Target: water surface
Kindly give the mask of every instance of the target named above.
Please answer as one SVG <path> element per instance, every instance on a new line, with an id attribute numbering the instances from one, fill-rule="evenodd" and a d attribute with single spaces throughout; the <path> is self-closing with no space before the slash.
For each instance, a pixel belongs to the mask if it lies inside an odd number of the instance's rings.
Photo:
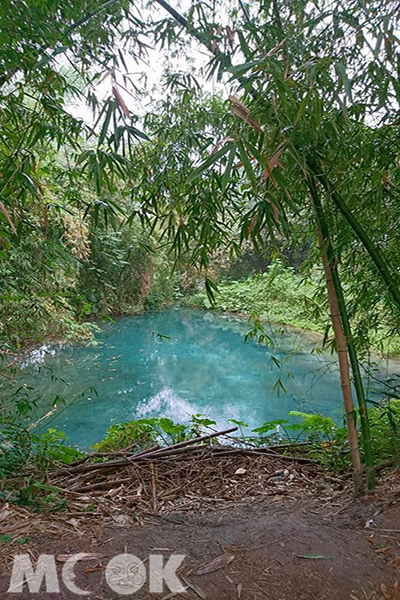
<path id="1" fill-rule="evenodd" d="M 56 427 L 65 431 L 70 442 L 86 449 L 102 438 L 111 424 L 151 416 L 166 416 L 177 422 L 186 422 L 191 414 L 201 413 L 225 426 L 230 418 L 245 421 L 251 429 L 267 421 L 287 417 L 289 411 L 318 412 L 339 418 L 342 413 L 340 387 L 335 358 L 315 351 L 313 339 L 303 333 L 270 331 L 275 343 L 273 348 L 262 347 L 253 341 L 244 343 L 244 335 L 250 329 L 247 322 L 213 312 L 173 309 L 118 319 L 115 323 L 102 324 L 97 347 L 64 346 L 60 348 L 54 347 L 31 354 L 23 365 L 30 373 L 26 379 L 43 396 L 35 417 L 41 417 L 50 409 L 57 394 L 67 399 L 67 407 L 58 401 L 58 409 L 40 425 L 41 429 Z"/>

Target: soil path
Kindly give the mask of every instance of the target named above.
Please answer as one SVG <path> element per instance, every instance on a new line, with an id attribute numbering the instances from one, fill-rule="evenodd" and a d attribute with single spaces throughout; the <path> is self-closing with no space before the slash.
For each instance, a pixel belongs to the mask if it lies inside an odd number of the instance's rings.
<path id="1" fill-rule="evenodd" d="M 171 513 L 160 517 L 148 516 L 140 524 L 103 525 L 93 529 L 93 536 L 77 534 L 69 539 L 53 539 L 39 533 L 32 537 L 32 558 L 39 553 L 71 555 L 80 552 L 99 553 L 92 561 L 77 563 L 75 583 L 97 600 L 113 600 L 118 598 L 153 599 L 268 600 L 396 600 L 400 598 L 396 584 L 400 574 L 400 504 L 393 501 L 382 510 L 374 501 L 366 500 L 351 504 L 344 510 L 321 510 L 317 497 L 301 502 L 282 499 L 281 503 L 262 502 L 191 513 Z M 110 558 L 125 552 L 138 556 L 147 566 L 150 554 L 163 554 L 165 559 L 175 553 L 184 554 L 185 558 L 178 572 L 181 581 L 190 586 L 184 594 L 171 595 L 166 587 L 162 593 L 150 593 L 147 582 L 135 594 L 125 595 L 112 590 L 105 580 L 105 568 Z M 59 598 L 70 600 L 80 597 L 67 589 L 60 580 L 60 593 L 31 593 L 25 584 L 23 593 L 13 594 L 7 592 L 10 580 L 9 568 L 0 578 L 0 598 L 5 600 L 13 598 L 45 600 Z M 231 562 L 214 571 L 200 575 L 197 570 L 223 555 L 222 563 Z M 365 528 L 366 520 L 374 517 L 373 528 Z M 58 566 L 61 572 L 65 558 L 59 556 Z"/>

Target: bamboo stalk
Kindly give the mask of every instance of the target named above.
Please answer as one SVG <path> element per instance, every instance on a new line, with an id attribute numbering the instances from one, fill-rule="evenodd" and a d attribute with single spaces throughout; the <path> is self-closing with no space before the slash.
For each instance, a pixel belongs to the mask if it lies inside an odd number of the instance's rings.
<path id="1" fill-rule="evenodd" d="M 207 444 L 198 444 L 194 446 L 187 446 L 180 448 L 174 448 L 166 447 L 163 452 L 156 452 L 143 455 L 137 458 L 140 460 L 157 460 L 162 458 L 187 452 L 191 452 L 201 450 L 208 447 Z M 134 461 L 129 460 L 130 463 Z"/>
<path id="2" fill-rule="evenodd" d="M 310 178 L 309 186 L 317 222 L 317 233 L 325 276 L 332 325 L 337 347 L 342 394 L 346 417 L 349 444 L 353 469 L 354 491 L 356 496 L 362 495 L 364 491 L 364 486 L 362 472 L 362 466 L 358 442 L 355 413 L 351 387 L 348 348 L 344 334 L 338 295 L 333 277 L 332 256 L 328 257 L 328 250 L 331 246 L 322 208 L 315 184 Z"/>
<path id="3" fill-rule="evenodd" d="M 157 509 L 157 492 L 156 473 L 154 463 L 151 463 L 150 467 L 151 473 L 151 477 L 152 497 L 152 506 L 154 511 L 158 510 Z"/>
<path id="4" fill-rule="evenodd" d="M 174 448 L 166 447 L 164 452 L 160 453 L 156 452 L 141 453 L 129 457 L 125 457 L 100 463 L 94 463 L 79 465 L 75 467 L 62 469 L 57 473 L 61 474 L 66 474 L 83 473 L 95 470 L 113 469 L 116 468 L 129 466 L 130 464 L 144 460 L 155 459 L 161 459 L 165 457 L 181 453 L 182 452 L 188 452 L 204 448 L 207 445 L 198 445 L 182 448 Z"/>
<path id="5" fill-rule="evenodd" d="M 375 486 L 375 478 L 374 463 L 370 431 L 367 406 L 357 353 L 354 345 L 350 322 L 348 316 L 346 305 L 337 267 L 337 259 L 330 241 L 329 232 L 318 193 L 316 192 L 314 199 L 317 203 L 317 207 L 318 213 L 321 219 L 321 231 L 326 244 L 326 250 L 328 259 L 332 274 L 332 279 L 337 297 L 341 321 L 348 351 L 359 408 L 360 421 L 367 474 L 367 488 L 368 492 L 373 493 Z"/>
<path id="6" fill-rule="evenodd" d="M 360 420 L 365 460 L 367 471 L 367 489 L 369 493 L 373 493 L 375 486 L 375 479 L 374 462 L 371 439 L 368 412 L 360 367 L 354 343 L 343 292 L 336 264 L 336 258 L 330 243 L 327 250 L 332 273 L 332 278 L 338 300 L 339 310 L 349 356 L 353 377 L 353 381 L 356 393 L 359 409 Z M 329 235 L 327 230 L 325 235 Z"/>
<path id="7" fill-rule="evenodd" d="M 357 496 L 362 495 L 364 491 L 364 487 L 362 473 L 362 466 L 358 442 L 355 413 L 351 387 L 348 351 L 342 325 L 336 292 L 332 277 L 332 274 L 326 251 L 324 248 L 324 240 L 320 229 L 318 229 L 318 235 L 320 246 L 322 253 L 322 259 L 325 276 L 331 314 L 331 319 L 337 347 L 341 384 L 347 423 L 349 444 L 354 472 L 354 482 L 355 492 Z"/>

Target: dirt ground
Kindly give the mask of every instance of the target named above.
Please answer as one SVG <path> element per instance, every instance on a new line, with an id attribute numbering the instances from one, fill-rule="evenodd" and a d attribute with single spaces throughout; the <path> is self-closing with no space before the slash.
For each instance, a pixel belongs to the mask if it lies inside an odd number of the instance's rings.
<path id="1" fill-rule="evenodd" d="M 75 583 L 97 600 L 107 600 L 128 597 L 140 600 L 179 598 L 185 599 L 300 600 L 397 600 L 400 596 L 397 582 L 400 578 L 400 489 L 388 497 L 381 493 L 375 499 L 351 500 L 339 508 L 333 504 L 321 506 L 317 494 L 312 498 L 277 497 L 274 501 L 268 498 L 239 505 L 230 503 L 222 507 L 181 513 L 173 511 L 163 515 L 143 514 L 140 520 L 120 519 L 112 524 L 98 524 L 92 518 L 91 534 L 78 528 L 71 518 L 71 533 L 60 538 L 37 532 L 32 535 L 30 542 L 19 549 L 19 553 L 30 552 L 33 565 L 39 553 L 55 554 L 60 572 L 68 555 L 83 552 L 96 554 L 90 560 L 78 563 L 75 568 Z M 162 593 L 151 593 L 146 582 L 140 590 L 128 596 L 112 591 L 105 579 L 105 567 L 110 559 L 121 553 L 133 554 L 148 564 L 149 554 L 163 554 L 165 560 L 174 553 L 184 554 L 185 558 L 177 572 L 187 591 L 173 596 L 166 587 Z M 60 578 L 60 593 L 31 593 L 25 584 L 22 594 L 7 593 L 10 580 L 11 561 L 6 561 L 0 581 L 0 598 L 74 599 L 79 597 L 64 586 Z M 370 518 L 374 520 L 370 527 L 365 527 Z M 201 569 L 212 572 L 198 574 Z"/>

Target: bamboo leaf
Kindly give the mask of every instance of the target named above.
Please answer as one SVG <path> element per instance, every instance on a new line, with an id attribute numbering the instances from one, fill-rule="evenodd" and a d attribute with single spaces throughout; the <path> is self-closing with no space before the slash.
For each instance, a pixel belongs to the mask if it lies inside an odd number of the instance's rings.
<path id="1" fill-rule="evenodd" d="M 98 146 L 101 146 L 106 136 L 108 131 L 109 125 L 113 111 L 113 103 L 114 102 L 110 101 L 102 127 L 98 140 Z"/>
<path id="2" fill-rule="evenodd" d="M 187 184 L 192 182 L 202 175 L 202 173 L 208 169 L 208 168 L 214 164 L 222 157 L 232 148 L 232 143 L 228 143 L 216 152 L 212 154 L 198 167 L 191 173 L 187 180 Z"/>
<path id="3" fill-rule="evenodd" d="M 131 125 L 126 127 L 126 130 L 134 136 L 134 137 L 143 139 L 147 141 L 150 141 L 150 138 L 146 134 L 135 127 Z"/>
<path id="4" fill-rule="evenodd" d="M 229 184 L 230 179 L 234 160 L 235 158 L 237 148 L 235 144 L 232 147 L 229 155 L 226 169 L 222 179 L 222 192 L 225 192 L 226 189 Z"/>
<path id="5" fill-rule="evenodd" d="M 112 88 L 112 92 L 115 98 L 123 113 L 126 117 L 130 117 L 131 113 L 128 108 L 123 98 L 115 84 L 113 84 Z"/>
<path id="6" fill-rule="evenodd" d="M 215 302 L 215 293 L 213 292 L 218 292 L 218 286 L 211 279 L 207 278 L 205 278 L 205 287 L 207 296 L 210 303 L 210 304 L 214 304 Z"/>
<path id="7" fill-rule="evenodd" d="M 197 569 L 196 574 L 201 575 L 211 573 L 224 567 L 230 564 L 235 559 L 235 555 L 230 554 L 226 553 L 216 558 L 207 564 Z"/>
<path id="8" fill-rule="evenodd" d="M 238 145 L 241 159 L 243 166 L 245 170 L 246 174 L 250 181 L 253 189 L 256 194 L 258 191 L 258 183 L 253 169 L 251 163 L 249 159 L 246 151 L 241 141 Z"/>
<path id="9" fill-rule="evenodd" d="M 260 61 L 250 61 L 239 65 L 235 65 L 226 70 L 232 73 L 237 74 L 243 73 L 247 71 L 252 68 L 260 65 Z"/>
<path id="10" fill-rule="evenodd" d="M 314 555 L 310 554 L 312 555 L 297 555 L 297 557 L 307 559 L 321 559 L 325 560 L 329 558 L 323 555 Z"/>
<path id="11" fill-rule="evenodd" d="M 313 92 L 312 90 L 309 90 L 302 100 L 299 106 L 299 107 L 295 120 L 295 124 L 297 124 L 303 115 L 308 104 L 310 98 Z"/>
<path id="12" fill-rule="evenodd" d="M 264 183 L 268 182 L 267 181 L 269 177 L 274 185 L 275 181 L 272 173 L 273 169 L 279 165 L 279 159 L 285 145 L 281 145 L 274 154 L 269 160 L 266 166 L 266 168 L 263 174 L 262 179 L 263 183 Z"/>
<path id="13" fill-rule="evenodd" d="M 341 80 L 347 96 L 351 102 L 352 100 L 352 96 L 351 85 L 347 75 L 345 67 L 342 62 L 340 62 L 340 61 L 336 63 L 335 67 L 338 74 Z"/>
<path id="14" fill-rule="evenodd" d="M 248 57 L 251 52 L 246 40 L 242 32 L 239 29 L 238 34 L 240 46 L 242 52 L 245 57 Z"/>
<path id="15" fill-rule="evenodd" d="M 255 119 L 250 116 L 250 109 L 237 98 L 230 94 L 229 99 L 232 104 L 232 112 L 238 117 L 255 129 L 260 132 L 262 132 L 262 129 L 259 123 Z"/>
<path id="16" fill-rule="evenodd" d="M 17 236 L 17 231 L 13 222 L 5 206 L 1 200 L 0 201 L 0 211 L 4 216 L 8 222 L 15 236 L 16 234 Z"/>

